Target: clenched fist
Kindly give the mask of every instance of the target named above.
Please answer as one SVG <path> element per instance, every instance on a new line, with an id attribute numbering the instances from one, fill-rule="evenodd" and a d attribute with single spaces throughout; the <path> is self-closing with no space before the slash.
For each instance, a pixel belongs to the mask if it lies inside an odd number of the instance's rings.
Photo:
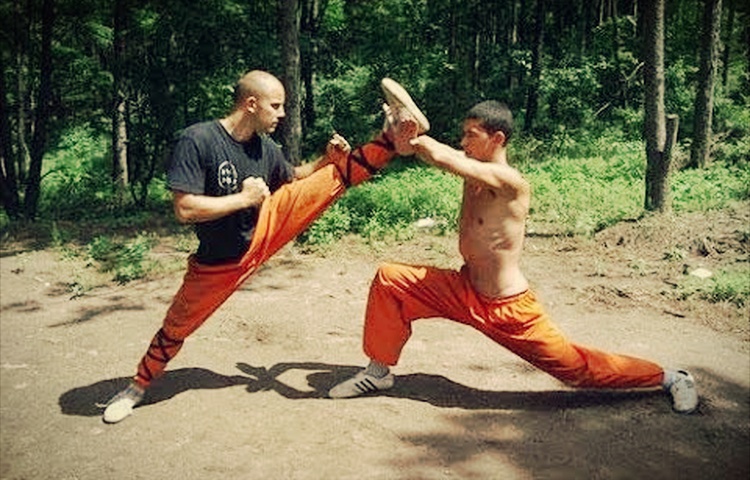
<path id="1" fill-rule="evenodd" d="M 247 201 L 249 206 L 259 205 L 264 201 L 266 197 L 270 196 L 270 191 L 267 185 L 263 179 L 259 177 L 249 177 L 242 181 L 242 188 L 241 193 Z"/>

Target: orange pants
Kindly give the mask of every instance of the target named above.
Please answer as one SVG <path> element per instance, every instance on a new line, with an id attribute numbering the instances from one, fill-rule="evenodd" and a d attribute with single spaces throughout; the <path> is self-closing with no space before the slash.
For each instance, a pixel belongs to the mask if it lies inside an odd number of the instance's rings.
<path id="1" fill-rule="evenodd" d="M 297 180 L 283 186 L 264 201 L 261 207 L 252 240 L 248 250 L 237 262 L 218 265 L 202 265 L 191 256 L 188 261 L 188 268 L 181 287 L 174 298 L 161 327 L 154 337 L 146 353 L 139 364 L 134 381 L 145 388 L 155 379 L 162 375 L 168 363 L 181 348 L 185 339 L 203 324 L 213 312 L 217 309 L 270 257 L 304 230 L 351 185 L 357 184 L 365 180 L 395 156 L 392 144 L 381 135 L 375 140 L 356 149 L 340 164 L 331 163 L 322 167 L 305 179 Z"/>
<path id="2" fill-rule="evenodd" d="M 503 299 L 492 299 L 481 296 L 472 287 L 465 269 L 461 271 L 391 264 L 380 267 L 371 286 L 367 305 L 363 346 L 367 357 L 387 365 L 397 365 L 402 349 L 411 335 L 411 322 L 421 318 L 441 317 L 469 325 L 540 369 L 573 387 L 600 388 L 632 388 L 661 386 L 664 369 L 652 362 L 628 356 L 611 354 L 570 343 L 551 321 L 531 290 Z"/>

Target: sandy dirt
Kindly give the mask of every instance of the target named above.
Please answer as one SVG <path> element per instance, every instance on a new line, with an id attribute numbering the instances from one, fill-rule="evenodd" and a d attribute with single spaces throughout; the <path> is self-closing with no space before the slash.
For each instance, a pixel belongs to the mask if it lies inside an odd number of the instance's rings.
<path id="1" fill-rule="evenodd" d="M 82 258 L 63 255 L 59 250 L 36 250 L 21 242 L 4 242 L 0 260 L 0 477 L 4 480 L 39 479 L 609 479 L 750 479 L 750 349 L 747 309 L 676 298 L 675 288 L 693 268 L 718 269 L 727 262 L 748 261 L 748 212 L 740 210 L 726 214 L 621 224 L 590 239 L 529 235 L 524 269 L 556 322 L 576 342 L 645 357 L 664 365 L 688 368 L 696 375 L 702 399 L 699 411 L 689 416 L 672 413 L 669 397 L 662 392 L 573 391 L 470 329 L 439 319 L 419 320 L 403 355 L 393 390 L 375 396 L 344 400 L 325 399 L 326 390 L 365 364 L 361 348 L 362 320 L 369 283 L 380 261 L 397 261 L 457 267 L 456 237 L 421 233 L 408 242 L 370 247 L 349 238 L 322 252 L 305 253 L 297 245 L 286 248 L 243 286 L 189 341 L 131 417 L 116 425 L 103 424 L 99 405 L 127 383 L 180 283 L 182 271 L 121 285 L 106 281 L 98 288 L 76 293 L 73 279 L 92 274 Z M 186 254 L 164 248 L 161 254 L 182 258 Z"/>

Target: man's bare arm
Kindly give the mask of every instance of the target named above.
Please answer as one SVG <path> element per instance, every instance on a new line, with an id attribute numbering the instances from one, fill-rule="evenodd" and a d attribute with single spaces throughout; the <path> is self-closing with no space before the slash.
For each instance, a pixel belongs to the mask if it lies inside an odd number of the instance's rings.
<path id="1" fill-rule="evenodd" d="M 411 142 L 418 157 L 431 164 L 472 181 L 482 183 L 494 188 L 503 188 L 510 187 L 518 191 L 529 191 L 528 182 L 522 177 L 518 171 L 506 165 L 480 161 L 467 156 L 463 151 L 455 149 L 423 134 Z"/>
<path id="2" fill-rule="evenodd" d="M 260 205 L 270 193 L 264 180 L 257 177 L 249 177 L 242 182 L 242 191 L 229 195 L 217 197 L 173 191 L 173 207 L 177 220 L 183 223 L 199 223 L 219 219 L 235 212 L 255 206 Z"/>

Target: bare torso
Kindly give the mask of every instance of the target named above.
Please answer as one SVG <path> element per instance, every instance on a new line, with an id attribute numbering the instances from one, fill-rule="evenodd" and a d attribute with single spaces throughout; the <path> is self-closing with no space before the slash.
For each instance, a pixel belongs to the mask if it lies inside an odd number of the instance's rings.
<path id="1" fill-rule="evenodd" d="M 459 247 L 469 273 L 473 287 L 484 296 L 494 298 L 506 297 L 525 291 L 529 284 L 520 269 L 520 260 L 525 233 L 525 222 L 529 207 L 529 192 L 519 193 L 511 188 L 495 188 L 469 180 L 465 180 L 459 227 Z"/>

